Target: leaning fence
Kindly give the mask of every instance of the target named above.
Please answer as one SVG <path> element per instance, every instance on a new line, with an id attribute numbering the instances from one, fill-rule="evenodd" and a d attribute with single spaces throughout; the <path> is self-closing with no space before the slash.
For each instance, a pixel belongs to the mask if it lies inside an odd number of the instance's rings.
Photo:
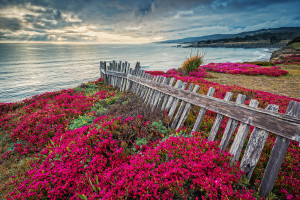
<path id="1" fill-rule="evenodd" d="M 229 118 L 219 146 L 222 151 L 228 148 L 233 134 L 238 126 L 238 130 L 230 147 L 230 152 L 233 156 L 231 162 L 238 160 L 242 157 L 240 164 L 240 168 L 244 171 L 249 179 L 250 179 L 255 167 L 258 162 L 266 141 L 270 132 L 276 134 L 276 140 L 270 155 L 260 186 L 260 196 L 265 197 L 272 189 L 289 145 L 291 140 L 300 142 L 300 103 L 291 100 L 285 114 L 278 113 L 278 105 L 269 104 L 265 109 L 258 108 L 258 101 L 253 99 L 249 105 L 243 105 L 246 99 L 246 95 L 238 94 L 235 102 L 230 101 L 233 95 L 233 92 L 227 92 L 224 99 L 213 98 L 215 89 L 210 87 L 206 96 L 198 93 L 200 86 L 191 84 L 186 88 L 188 84 L 179 80 L 176 83 L 175 78 L 168 78 L 161 76 L 154 76 L 147 73 L 140 68 L 140 63 L 138 62 L 133 70 L 128 62 L 117 62 L 113 61 L 108 63 L 100 61 L 100 75 L 106 83 L 118 88 L 122 91 L 129 91 L 133 92 L 141 98 L 148 105 L 153 109 L 159 107 L 162 111 L 166 110 L 171 121 L 171 128 L 180 128 L 184 123 L 193 105 L 198 106 L 201 108 L 193 127 L 192 131 L 198 131 L 207 110 L 213 111 L 217 114 L 208 138 L 209 142 L 215 140 L 224 117 L 225 116 Z M 241 153 L 250 129 L 250 125 L 254 127 L 242 156 Z"/>

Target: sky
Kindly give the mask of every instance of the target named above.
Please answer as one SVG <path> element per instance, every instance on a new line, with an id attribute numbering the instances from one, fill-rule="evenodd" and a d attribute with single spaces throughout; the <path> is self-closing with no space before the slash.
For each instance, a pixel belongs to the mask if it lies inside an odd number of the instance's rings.
<path id="1" fill-rule="evenodd" d="M 282 1 L 278 0 L 27 0 L 0 0 L 0 42 L 45 42 L 68 43 L 146 43 L 174 39 L 179 39 L 187 37 L 196 37 L 213 34 L 230 34 L 267 28 L 290 27 L 300 27 L 300 0 L 286 0 Z"/>

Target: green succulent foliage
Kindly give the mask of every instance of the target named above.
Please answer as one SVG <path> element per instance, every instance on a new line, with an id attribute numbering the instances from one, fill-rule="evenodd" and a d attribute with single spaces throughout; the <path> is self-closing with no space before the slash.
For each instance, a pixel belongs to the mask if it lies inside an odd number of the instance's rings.
<path id="1" fill-rule="evenodd" d="M 149 142 L 144 138 L 139 138 L 135 141 L 136 143 L 136 145 L 142 146 L 140 145 L 145 145 Z"/>
<path id="2" fill-rule="evenodd" d="M 85 115 L 84 116 L 80 116 L 77 118 L 71 121 L 70 124 L 69 128 L 70 130 L 74 130 L 81 127 L 94 123 L 93 122 L 96 117 L 95 116 Z"/>
<path id="3" fill-rule="evenodd" d="M 152 122 L 151 127 L 152 125 L 152 130 L 156 130 L 155 129 L 160 133 L 164 134 L 164 135 L 169 133 L 170 131 L 164 126 L 162 121 L 160 120 L 157 122 Z"/>
<path id="4" fill-rule="evenodd" d="M 121 97 L 119 95 L 115 95 L 115 96 L 106 100 L 106 104 L 108 105 L 112 105 L 112 104 L 116 103 L 116 101 Z"/>
<path id="5" fill-rule="evenodd" d="M 87 87 L 85 91 L 85 95 L 87 96 L 91 96 L 95 95 L 98 91 L 97 85 L 93 83 L 89 83 L 85 85 L 87 86 Z"/>
<path id="6" fill-rule="evenodd" d="M 92 108 L 91 109 L 92 113 L 94 111 L 96 112 L 98 116 L 103 115 L 107 110 L 108 109 L 103 106 L 105 104 L 102 102 L 96 102 Z"/>
<path id="7" fill-rule="evenodd" d="M 136 145 L 133 149 L 134 154 L 135 153 L 139 153 L 137 152 L 141 151 L 135 148 L 137 146 L 141 147 L 139 148 L 141 149 L 142 147 L 142 145 L 147 145 L 148 143 L 148 141 L 144 138 L 140 138 L 136 139 L 135 143 Z"/>
<path id="8" fill-rule="evenodd" d="M 80 87 L 77 87 L 73 89 L 78 93 L 80 93 L 84 91 L 84 89 Z"/>

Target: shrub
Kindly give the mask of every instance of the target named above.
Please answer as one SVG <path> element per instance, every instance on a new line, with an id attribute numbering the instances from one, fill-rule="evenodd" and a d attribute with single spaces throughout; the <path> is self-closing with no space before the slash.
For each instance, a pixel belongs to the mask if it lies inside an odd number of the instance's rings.
<path id="1" fill-rule="evenodd" d="M 274 66 L 275 64 L 271 62 L 265 61 L 254 61 L 250 62 L 244 62 L 242 63 L 248 64 L 252 64 L 260 66 Z"/>
<path id="2" fill-rule="evenodd" d="M 188 73 L 189 73 L 194 70 L 198 68 L 203 62 L 204 55 L 199 53 L 198 51 L 195 55 L 192 55 L 191 53 L 190 57 L 185 60 L 181 68 L 182 69 L 186 71 Z"/>

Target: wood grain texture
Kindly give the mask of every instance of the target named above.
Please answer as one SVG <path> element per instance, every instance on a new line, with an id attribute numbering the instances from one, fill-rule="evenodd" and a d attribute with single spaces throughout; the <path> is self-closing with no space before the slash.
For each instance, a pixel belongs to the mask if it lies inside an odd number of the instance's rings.
<path id="1" fill-rule="evenodd" d="M 170 96 L 171 95 L 169 95 L 164 92 L 161 92 L 164 94 L 164 98 L 162 103 L 161 110 L 164 111 L 167 103 Z M 172 87 L 175 82 L 175 78 L 171 78 L 169 83 L 168 86 Z"/>
<path id="2" fill-rule="evenodd" d="M 122 77 L 120 86 L 120 90 L 123 91 L 125 91 L 123 89 L 126 82 L 124 81 L 128 78 L 126 77 L 127 78 Z M 125 62 L 122 63 L 121 72 L 124 73 L 125 73 Z"/>
<path id="3" fill-rule="evenodd" d="M 159 91 L 155 90 L 154 89 L 153 94 L 151 100 L 149 102 L 149 106 L 152 108 L 155 101 L 156 100 L 159 93 Z M 158 76 L 157 82 L 160 83 L 162 83 L 163 77 L 164 76 Z"/>
<path id="4" fill-rule="evenodd" d="M 146 86 L 144 86 L 144 90 L 141 95 L 141 99 L 144 101 L 147 95 L 149 88 Z M 150 74 L 146 74 L 145 76 L 145 80 L 151 80 L 151 78 L 152 78 Z"/>
<path id="5" fill-rule="evenodd" d="M 230 142 L 232 136 L 238 124 L 238 121 L 231 118 L 228 121 L 225 129 L 219 146 L 221 151 L 222 150 L 225 151 L 225 150 L 228 146 Z M 244 104 L 246 97 L 246 95 L 238 94 L 238 96 L 235 103 L 238 104 Z"/>
<path id="6" fill-rule="evenodd" d="M 120 88 L 121 82 L 122 77 L 118 77 L 117 75 L 117 87 Z M 117 72 L 121 72 L 121 63 L 122 65 L 121 61 L 117 63 Z"/>
<path id="7" fill-rule="evenodd" d="M 170 95 L 168 101 L 164 110 L 170 111 L 168 110 L 171 108 L 173 101 L 175 97 L 172 95 Z M 181 80 L 177 80 L 176 85 L 175 83 L 174 89 L 180 89 L 182 84 L 182 81 Z"/>
<path id="8" fill-rule="evenodd" d="M 168 115 L 170 119 L 171 121 L 176 111 L 179 101 L 179 100 L 178 98 L 174 98 L 174 99 L 170 108 Z M 180 87 L 183 91 L 184 90 L 186 89 L 187 83 L 185 82 L 183 82 Z"/>
<path id="9" fill-rule="evenodd" d="M 124 83 L 122 90 L 123 91 L 125 91 L 128 83 L 127 75 L 129 70 L 128 66 L 128 62 L 126 61 L 125 60 L 124 66 L 125 70 L 124 68 L 124 73 L 126 74 L 126 78 L 124 78 L 124 80 L 123 85 Z"/>
<path id="10" fill-rule="evenodd" d="M 104 72 L 105 82 L 107 84 L 109 84 L 108 76 L 106 75 L 107 65 L 107 64 L 104 60 L 103 65 Z"/>
<path id="11" fill-rule="evenodd" d="M 133 83 L 133 81 L 127 78 L 126 91 L 130 91 Z M 127 76 L 128 76 L 132 74 L 132 67 L 131 69 L 129 62 L 128 64 L 128 71 Z"/>
<path id="12" fill-rule="evenodd" d="M 154 88 L 150 88 L 149 95 L 148 94 L 146 101 L 145 102 L 148 106 L 152 98 L 153 94 L 155 90 Z M 158 76 L 154 76 L 153 81 L 154 82 L 158 82 L 159 77 Z"/>
<path id="13" fill-rule="evenodd" d="M 157 105 L 159 101 L 160 97 L 161 99 L 162 93 L 160 92 L 158 90 L 155 98 L 152 104 L 151 103 L 152 111 L 153 111 L 156 106 L 157 108 Z M 163 84 L 165 84 L 167 80 L 167 78 L 162 76 L 161 77 L 160 83 L 161 82 Z"/>
<path id="14" fill-rule="evenodd" d="M 193 132 L 197 132 L 199 129 L 203 119 L 207 110 L 205 107 L 202 107 L 199 112 L 197 118 L 195 122 L 192 130 Z M 212 97 L 215 91 L 215 88 L 211 87 L 210 87 L 207 93 L 207 96 L 211 96 Z"/>
<path id="15" fill-rule="evenodd" d="M 142 87 L 140 95 L 139 95 L 142 100 L 143 98 L 143 96 L 146 90 L 146 86 L 142 85 Z M 144 79 L 147 80 L 149 78 L 149 74 L 145 73 Z"/>
<path id="16" fill-rule="evenodd" d="M 181 117 L 186 106 L 187 102 L 183 101 L 182 101 L 178 110 L 171 125 L 171 129 L 172 128 L 174 129 L 177 125 L 178 122 Z M 189 91 L 192 91 L 194 86 L 195 85 L 191 83 L 188 88 Z"/>
<path id="17" fill-rule="evenodd" d="M 261 197 L 265 197 L 268 193 L 272 191 L 275 181 L 280 169 L 287 150 L 291 140 L 287 138 L 285 138 L 281 136 L 277 136 L 276 139 L 274 146 L 273 146 L 269 160 L 263 176 L 260 187 L 260 195 Z M 291 101 L 286 111 L 286 114 L 289 115 L 299 117 L 300 115 L 300 104 L 299 102 Z"/>
<path id="18" fill-rule="evenodd" d="M 147 90 L 145 94 L 144 103 L 146 102 L 148 97 L 150 94 L 151 88 L 146 86 Z M 148 81 L 152 82 L 154 78 L 153 74 L 152 76 L 151 74 L 150 77 Z"/>
<path id="19" fill-rule="evenodd" d="M 247 145 L 241 162 L 240 167 L 246 174 L 247 178 L 250 179 L 259 159 L 264 146 L 269 134 L 269 132 L 259 128 L 255 127 L 252 132 L 251 134 Z M 270 104 L 265 109 L 273 112 L 278 112 L 279 107 L 276 105 Z"/>
<path id="20" fill-rule="evenodd" d="M 136 66 L 135 69 L 133 71 L 133 75 L 138 78 L 139 78 L 138 75 L 140 72 L 140 71 Z M 136 93 L 136 90 L 139 84 L 138 82 L 134 82 L 132 89 L 132 92 L 135 93 Z"/>
<path id="21" fill-rule="evenodd" d="M 155 107 L 159 109 L 161 108 L 164 101 L 167 95 L 163 94 L 165 93 L 160 92 L 160 97 L 159 95 L 158 101 Z M 164 82 L 163 83 L 163 84 L 168 85 L 170 84 L 171 78 L 166 78 Z"/>
<path id="22" fill-rule="evenodd" d="M 136 91 L 136 94 L 139 96 L 141 92 L 141 90 L 144 85 L 140 84 L 139 84 Z M 145 72 L 144 70 L 140 70 L 140 74 L 139 72 L 138 77 L 143 78 L 144 80 Z"/>
<path id="23" fill-rule="evenodd" d="M 183 125 L 187 118 L 190 111 L 192 105 L 191 104 L 187 102 L 185 107 L 179 120 L 176 126 L 176 129 L 180 128 Z M 191 91 L 197 94 L 200 88 L 200 86 L 199 85 L 195 85 L 194 89 Z"/>
<path id="24" fill-rule="evenodd" d="M 208 138 L 208 141 L 214 141 L 216 137 L 220 127 L 223 121 L 224 115 L 220 114 L 217 114 L 216 118 L 212 127 L 210 134 Z M 231 92 L 227 92 L 224 98 L 224 101 L 230 101 L 232 99 L 233 95 L 233 93 Z"/>
<path id="25" fill-rule="evenodd" d="M 231 164 L 233 164 L 233 162 L 237 160 L 238 161 L 243 147 L 248 134 L 250 129 L 250 125 L 246 123 L 241 123 L 238 129 L 238 131 L 234 139 L 233 144 L 232 144 L 229 152 L 234 156 L 231 159 Z M 256 100 L 251 100 L 249 104 L 250 107 L 254 107 L 257 108 L 259 104 L 260 103 Z"/>

